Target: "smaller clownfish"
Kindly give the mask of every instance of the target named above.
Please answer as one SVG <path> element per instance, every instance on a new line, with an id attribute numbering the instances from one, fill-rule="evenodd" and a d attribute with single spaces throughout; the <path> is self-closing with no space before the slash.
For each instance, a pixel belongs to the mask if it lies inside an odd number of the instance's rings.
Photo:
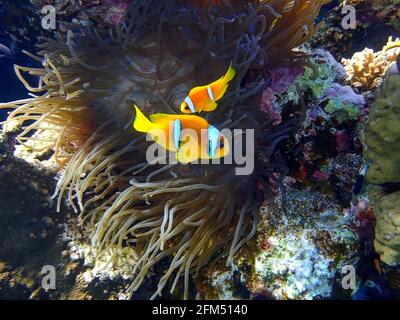
<path id="1" fill-rule="evenodd" d="M 150 134 L 151 138 L 164 149 L 175 152 L 177 161 L 181 163 L 188 163 L 198 159 L 215 159 L 225 157 L 229 152 L 229 141 L 218 129 L 208 123 L 204 118 L 193 115 L 153 114 L 147 118 L 135 104 L 136 115 L 133 126 L 136 131 Z"/>
<path id="2" fill-rule="evenodd" d="M 232 67 L 232 63 L 228 69 L 225 75 L 219 79 L 208 85 L 196 87 L 190 90 L 189 94 L 181 104 L 181 112 L 186 114 L 190 113 L 194 113 L 203 111 L 208 112 L 212 111 L 216 109 L 217 105 L 216 101 L 220 100 L 224 95 L 228 87 L 229 82 L 232 80 L 235 75 L 236 71 Z"/>

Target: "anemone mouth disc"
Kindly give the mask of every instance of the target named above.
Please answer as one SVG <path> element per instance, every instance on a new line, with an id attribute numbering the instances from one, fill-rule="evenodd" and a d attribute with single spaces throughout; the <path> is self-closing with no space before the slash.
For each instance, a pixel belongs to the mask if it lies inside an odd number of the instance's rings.
<path id="1" fill-rule="evenodd" d="M 228 266 L 232 264 L 235 256 L 242 246 L 254 236 L 260 216 L 259 209 L 264 199 L 257 183 L 269 186 L 271 181 L 282 187 L 280 180 L 276 176 L 276 167 L 269 159 L 277 142 L 283 139 L 295 125 L 293 120 L 275 128 L 266 114 L 261 112 L 256 101 L 266 82 L 252 83 L 244 88 L 239 85 L 249 70 L 272 65 L 284 60 L 303 63 L 305 56 L 291 50 L 309 38 L 314 30 L 313 21 L 320 8 L 327 1 L 279 0 L 252 2 L 225 3 L 223 10 L 205 10 L 189 1 L 168 0 L 133 3 L 122 21 L 115 28 L 103 29 L 81 26 L 78 32 L 69 31 L 64 35 L 41 41 L 38 55 L 27 53 L 42 66 L 38 68 L 15 66 L 16 74 L 33 96 L 27 99 L 0 105 L 0 108 L 13 109 L 7 121 L 26 125 L 16 140 L 31 149 L 54 150 L 57 163 L 62 171 L 53 197 L 57 198 L 59 211 L 63 198 L 82 217 L 92 241 L 92 246 L 100 255 L 112 248 L 117 252 L 127 245 L 138 253 L 133 272 L 134 279 L 128 291 L 132 294 L 140 287 L 151 268 L 164 259 L 171 258 L 171 263 L 159 280 L 158 287 L 152 298 L 161 294 L 169 279 L 174 278 L 171 291 L 175 288 L 180 277 L 184 278 L 184 299 L 189 297 L 189 276 L 197 273 L 211 262 L 224 258 Z M 200 82 L 215 78 L 231 60 L 237 73 L 231 84 L 229 93 L 210 116 L 210 122 L 236 128 L 254 128 L 258 142 L 255 173 L 245 178 L 236 176 L 233 166 L 183 166 L 178 164 L 152 165 L 147 162 L 145 152 L 148 142 L 131 128 L 132 114 L 125 101 L 131 100 L 153 112 L 179 113 L 179 93 Z M 25 73 L 39 78 L 37 87 L 26 80 Z M 42 132 L 50 133 L 46 140 L 36 136 Z M 37 139 L 43 140 L 38 148 Z"/>

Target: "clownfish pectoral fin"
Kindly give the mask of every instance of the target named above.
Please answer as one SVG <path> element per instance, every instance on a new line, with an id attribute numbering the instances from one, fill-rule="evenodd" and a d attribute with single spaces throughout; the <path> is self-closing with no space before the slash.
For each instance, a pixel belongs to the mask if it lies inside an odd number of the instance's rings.
<path id="1" fill-rule="evenodd" d="M 215 101 L 211 103 L 209 109 L 208 107 L 208 111 L 213 111 L 217 108 L 217 104 Z"/>
<path id="2" fill-rule="evenodd" d="M 199 159 L 200 156 L 199 143 L 196 137 L 187 136 L 185 137 L 184 137 L 179 149 L 176 153 L 176 158 L 178 162 L 183 163 L 189 163 Z"/>
<path id="3" fill-rule="evenodd" d="M 180 142 L 181 128 L 181 123 L 179 119 L 177 119 L 174 121 L 173 130 L 174 143 L 176 150 L 179 150 L 180 146 Z"/>
<path id="4" fill-rule="evenodd" d="M 142 132 L 146 133 L 155 128 L 155 124 L 150 121 L 141 111 L 136 105 L 134 105 L 136 112 L 135 121 L 134 119 L 133 125 L 134 129 L 138 131 L 138 132 Z"/>
<path id="5" fill-rule="evenodd" d="M 175 155 L 176 156 L 176 160 L 180 163 L 187 164 L 194 161 L 199 158 L 199 156 L 195 151 L 195 149 L 191 149 L 187 144 L 183 149 L 183 147 L 178 150 Z"/>

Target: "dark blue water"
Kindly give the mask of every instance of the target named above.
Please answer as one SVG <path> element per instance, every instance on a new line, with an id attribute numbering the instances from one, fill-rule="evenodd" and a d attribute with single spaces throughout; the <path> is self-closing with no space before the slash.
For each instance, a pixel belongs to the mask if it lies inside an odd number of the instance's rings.
<path id="1" fill-rule="evenodd" d="M 24 49 L 31 52 L 35 52 L 34 46 L 37 40 L 38 33 L 36 29 L 31 27 L 33 23 L 37 24 L 39 17 L 35 19 L 30 1 L 26 0 L 0 0 L 0 43 L 12 49 L 14 53 L 12 57 L 4 57 L 0 58 L 0 103 L 26 98 L 28 96 L 28 92 L 18 79 L 14 72 L 14 64 L 26 66 L 36 66 L 35 62 L 26 55 L 21 52 Z M 0 121 L 3 121 L 6 117 L 8 111 L 0 110 Z"/>
<path id="2" fill-rule="evenodd" d="M 10 58 L 6 57 L 0 58 L 0 103 L 12 101 L 28 97 L 28 90 L 24 87 L 15 74 L 14 69 L 14 64 L 26 66 L 33 66 L 36 64 L 28 56 L 24 55 L 21 51 L 22 47 L 15 50 L 17 50 L 15 57 Z M 0 121 L 4 121 L 7 115 L 7 110 L 0 110 Z M 8 46 L 7 37 L 3 36 L 0 36 L 0 42 Z"/>

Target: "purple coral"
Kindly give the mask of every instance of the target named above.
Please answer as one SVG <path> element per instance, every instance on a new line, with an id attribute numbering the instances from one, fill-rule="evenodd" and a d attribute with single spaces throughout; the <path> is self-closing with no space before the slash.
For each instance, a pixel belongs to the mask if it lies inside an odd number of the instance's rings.
<path id="1" fill-rule="evenodd" d="M 287 91 L 290 85 L 292 85 L 296 79 L 304 73 L 304 69 L 299 67 L 281 67 L 270 70 L 271 78 L 271 84 L 267 89 L 263 91 L 261 104 L 260 107 L 262 111 L 267 113 L 271 115 L 274 120 L 274 124 L 279 124 L 281 121 L 281 116 L 276 103 L 276 95 L 280 95 Z"/>
<path id="2" fill-rule="evenodd" d="M 365 100 L 363 95 L 357 94 L 354 91 L 351 86 L 346 85 L 344 86 L 341 85 L 336 83 L 333 83 L 331 87 L 325 92 L 325 97 L 328 98 L 339 98 L 342 103 L 346 104 L 350 104 L 356 106 L 363 107 L 365 104 Z"/>
<path id="3" fill-rule="evenodd" d="M 105 15 L 104 20 L 107 23 L 114 25 L 118 24 L 123 17 L 128 8 L 133 1 L 134 0 L 103 0 L 103 5 L 108 8 Z"/>

